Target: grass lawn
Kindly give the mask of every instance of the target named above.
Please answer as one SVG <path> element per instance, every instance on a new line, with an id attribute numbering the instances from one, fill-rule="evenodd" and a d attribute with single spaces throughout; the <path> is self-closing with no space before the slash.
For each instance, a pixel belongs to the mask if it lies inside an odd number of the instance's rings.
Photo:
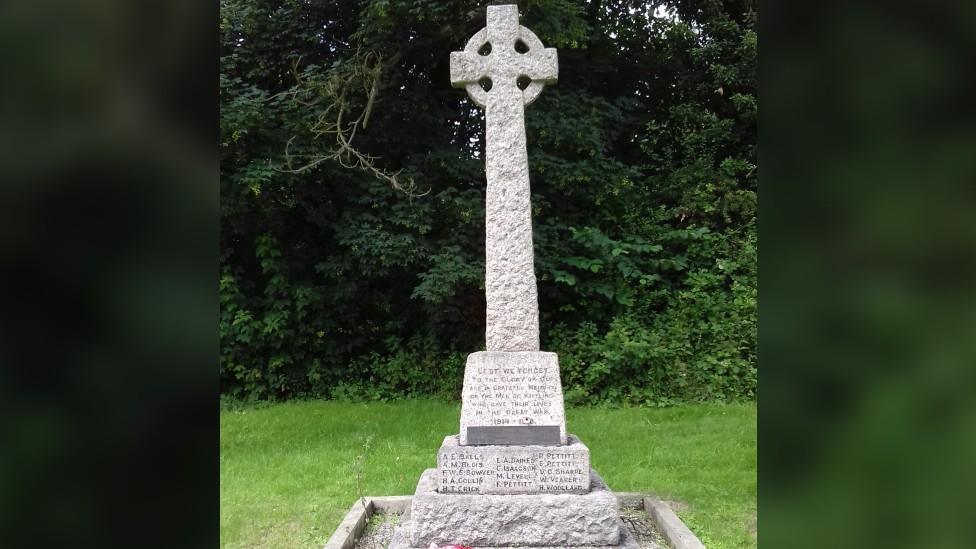
<path id="1" fill-rule="evenodd" d="M 264 547 L 269 548 L 322 547 L 360 493 L 357 484 L 357 461 L 369 439 L 369 448 L 361 462 L 363 494 L 375 496 L 412 494 L 423 469 L 436 467 L 436 453 L 444 436 L 458 432 L 460 404 L 421 400 L 392 403 L 291 402 L 267 407 L 223 410 L 220 419 L 220 533 L 222 548 Z M 677 502 L 676 511 L 709 549 L 756 548 L 756 408 L 754 404 L 709 404 L 660 409 L 567 409 L 568 430 L 590 447 L 592 465 L 615 491 L 652 493 Z"/>

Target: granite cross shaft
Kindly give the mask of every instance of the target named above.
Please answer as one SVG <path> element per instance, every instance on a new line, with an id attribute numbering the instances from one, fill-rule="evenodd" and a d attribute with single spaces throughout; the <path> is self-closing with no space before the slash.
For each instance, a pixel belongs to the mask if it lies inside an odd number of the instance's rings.
<path id="1" fill-rule="evenodd" d="M 488 351 L 539 351 L 539 318 L 533 247 L 530 190 L 524 116 L 524 108 L 538 97 L 545 84 L 555 83 L 558 75 L 557 52 L 552 48 L 546 48 L 532 31 L 519 24 L 518 8 L 514 4 L 487 7 L 487 25 L 469 40 L 463 51 L 450 53 L 451 85 L 465 88 L 472 100 L 486 111 L 486 288 L 487 310 L 486 341 Z"/>

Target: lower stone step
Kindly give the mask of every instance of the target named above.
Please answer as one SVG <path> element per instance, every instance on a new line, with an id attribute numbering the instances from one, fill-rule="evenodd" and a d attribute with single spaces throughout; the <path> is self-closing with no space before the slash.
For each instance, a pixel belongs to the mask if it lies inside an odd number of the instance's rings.
<path id="1" fill-rule="evenodd" d="M 569 545 L 549 546 L 536 546 L 521 544 L 517 544 L 506 546 L 471 546 L 471 549 L 500 549 L 504 547 L 519 547 L 519 549 L 640 549 L 640 544 L 627 527 L 618 519 L 619 536 L 617 545 L 595 545 L 573 546 Z M 413 528 L 412 521 L 408 520 L 399 525 L 395 531 L 387 549 L 428 549 L 428 545 L 420 546 L 410 546 L 410 535 Z"/>
<path id="2" fill-rule="evenodd" d="M 446 494 L 438 493 L 438 473 L 436 469 L 427 469 L 420 478 L 410 511 L 410 528 L 406 529 L 409 546 L 426 549 L 431 542 L 440 545 L 456 544 L 472 547 L 543 546 L 552 547 L 586 547 L 619 546 L 621 533 L 618 500 L 595 471 L 590 470 L 590 491 L 585 494 L 522 494 L 510 495 Z"/>

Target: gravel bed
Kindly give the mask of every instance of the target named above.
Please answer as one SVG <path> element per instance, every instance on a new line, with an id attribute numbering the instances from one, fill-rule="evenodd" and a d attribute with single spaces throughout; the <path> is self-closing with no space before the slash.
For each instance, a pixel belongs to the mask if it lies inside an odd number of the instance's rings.
<path id="1" fill-rule="evenodd" d="M 651 519 L 641 510 L 622 509 L 620 513 L 621 518 L 625 525 L 634 535 L 638 542 L 641 549 L 661 549 L 669 547 Z M 395 527 L 399 524 L 400 514 L 376 514 L 372 516 L 363 535 L 356 545 L 356 549 L 386 549 L 392 537 Z"/>
<path id="2" fill-rule="evenodd" d="M 386 549 L 393 535 L 395 527 L 399 524 L 400 514 L 388 513 L 378 514 L 371 516 L 363 535 L 355 545 L 356 549 Z"/>
<path id="3" fill-rule="evenodd" d="M 631 509 L 621 509 L 620 514 L 621 518 L 625 525 L 634 535 L 638 542 L 641 549 L 660 549 L 669 547 L 665 539 L 658 529 L 657 526 L 643 510 Z"/>

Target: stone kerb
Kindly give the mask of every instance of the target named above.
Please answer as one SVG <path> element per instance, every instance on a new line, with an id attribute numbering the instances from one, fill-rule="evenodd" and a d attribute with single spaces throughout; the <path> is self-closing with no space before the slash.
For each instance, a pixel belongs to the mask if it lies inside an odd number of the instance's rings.
<path id="1" fill-rule="evenodd" d="M 590 488 L 590 462 L 589 449 L 575 436 L 567 435 L 567 446 L 546 446 L 538 445 L 516 446 L 460 446 L 458 436 L 446 436 L 438 453 L 438 492 L 445 494 L 480 494 L 587 493 Z"/>
<path id="2" fill-rule="evenodd" d="M 468 355 L 463 385 L 460 427 L 460 444 L 554 444 L 563 445 L 567 443 L 562 389 L 557 354 L 548 352 L 479 352 Z M 546 435 L 535 440 L 517 440 L 509 438 L 504 429 L 513 427 L 536 427 Z M 475 442 L 471 437 L 470 428 L 479 428 L 479 432 L 491 433 L 494 428 L 499 433 L 497 438 L 491 439 L 492 434 Z M 554 433 L 544 433 L 544 428 L 551 428 Z"/>

